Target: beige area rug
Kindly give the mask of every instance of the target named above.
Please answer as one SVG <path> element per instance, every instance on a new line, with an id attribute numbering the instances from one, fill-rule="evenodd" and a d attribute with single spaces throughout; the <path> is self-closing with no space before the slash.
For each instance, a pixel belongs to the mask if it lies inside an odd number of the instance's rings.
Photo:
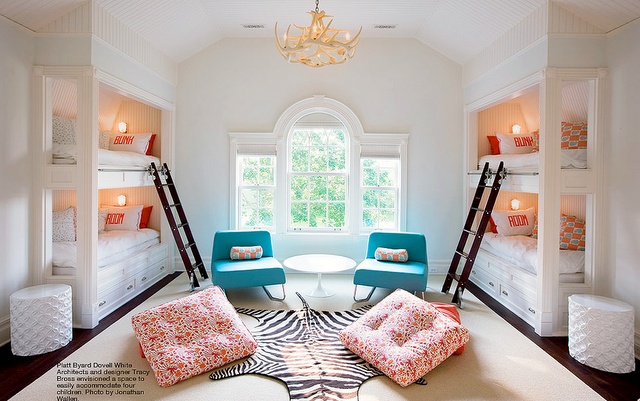
<path id="1" fill-rule="evenodd" d="M 452 356 L 426 375 L 427 385 L 412 385 L 402 388 L 384 376 L 372 378 L 364 383 L 359 390 L 359 401 L 424 400 L 564 400 L 603 400 L 599 395 L 468 292 L 464 296 L 464 308 L 460 312 L 462 323 L 470 330 L 470 340 L 462 356 Z M 137 342 L 131 327 L 130 318 L 135 313 L 188 294 L 186 278 L 182 275 L 127 315 L 115 323 L 15 396 L 10 400 L 75 401 L 119 400 L 258 401 L 272 401 L 289 400 L 287 388 L 280 381 L 263 376 L 247 375 L 212 382 L 207 372 L 164 389 L 158 386 L 146 360 L 139 356 Z M 229 290 L 227 296 L 235 306 L 263 309 L 299 309 L 302 305 L 295 292 L 301 292 L 312 309 L 338 311 L 352 309 L 362 306 L 353 302 L 352 275 L 323 275 L 323 285 L 338 294 L 328 298 L 315 298 L 304 294 L 315 288 L 315 275 L 289 274 L 286 286 L 287 297 L 284 302 L 269 301 L 261 288 Z M 88 377 L 115 385 L 112 393 L 91 394 L 83 389 L 79 394 L 77 386 L 69 393 L 71 383 L 75 386 L 84 383 L 79 380 Z M 439 293 L 445 276 L 430 276 L 427 301 L 450 302 L 452 296 Z M 370 303 L 376 303 L 389 294 L 389 290 L 377 289 Z M 253 318 L 242 316 L 250 329 L 257 323 Z M 88 374 L 75 374 L 74 370 L 93 370 Z M 278 296 L 279 286 L 271 290 Z M 362 295 L 366 295 L 366 288 L 361 288 Z"/>

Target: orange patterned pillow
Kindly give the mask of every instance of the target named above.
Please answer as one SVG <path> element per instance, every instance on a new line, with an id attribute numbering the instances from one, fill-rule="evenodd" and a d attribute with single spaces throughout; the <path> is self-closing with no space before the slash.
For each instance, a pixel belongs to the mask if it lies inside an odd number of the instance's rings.
<path id="1" fill-rule="evenodd" d="M 230 251 L 230 259 L 235 260 L 247 260 L 258 259 L 262 257 L 263 251 L 262 247 L 259 245 L 255 246 L 233 246 Z"/>
<path id="2" fill-rule="evenodd" d="M 560 237 L 560 249 L 583 251 L 586 249 L 586 239 L 585 220 L 573 216 L 563 215 L 561 216 Z"/>
<path id="3" fill-rule="evenodd" d="M 353 352 L 377 368 L 394 381 L 403 387 L 413 383 L 433 369 L 468 342 L 470 334 L 466 328 L 441 312 L 434 306 L 402 289 L 398 289 L 377 304 L 355 322 L 341 331 L 339 335 L 340 341 Z"/>
<path id="4" fill-rule="evenodd" d="M 376 260 L 384 261 L 397 262 L 408 262 L 408 253 L 406 249 L 395 249 L 379 247 L 375 251 L 374 256 Z"/>
<path id="5" fill-rule="evenodd" d="M 561 149 L 587 149 L 587 123 L 585 122 L 574 123 L 568 122 L 562 122 L 561 143 Z"/>
<path id="6" fill-rule="evenodd" d="M 210 287 L 191 295 L 160 305 L 132 316 L 132 326 L 140 347 L 141 353 L 148 361 L 160 386 L 166 387 L 255 353 L 258 344 L 219 287 Z"/>

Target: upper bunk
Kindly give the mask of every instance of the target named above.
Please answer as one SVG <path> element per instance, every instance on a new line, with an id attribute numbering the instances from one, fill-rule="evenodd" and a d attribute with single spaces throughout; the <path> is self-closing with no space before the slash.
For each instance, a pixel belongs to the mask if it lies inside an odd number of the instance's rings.
<path id="1" fill-rule="evenodd" d="M 46 135 L 44 147 L 46 151 L 45 182 L 49 188 L 75 188 L 80 177 L 79 165 L 91 165 L 97 172 L 97 189 L 149 186 L 153 185 L 153 178 L 150 172 L 150 163 L 160 165 L 162 117 L 161 110 L 103 84 L 99 85 L 97 130 L 93 128 L 96 124 L 88 124 L 89 130 L 80 129 L 78 118 L 78 86 L 74 79 L 64 78 L 50 79 L 50 114 L 46 119 Z M 93 145 L 90 154 L 80 152 L 83 148 L 80 143 L 89 140 Z M 90 136 L 81 138 L 83 132 L 91 132 Z"/>
<path id="2" fill-rule="evenodd" d="M 502 183 L 502 189 L 520 192 L 539 193 L 541 174 L 545 174 L 545 169 L 550 170 L 547 158 L 557 158 L 558 169 L 550 172 L 557 175 L 559 179 L 560 193 L 593 193 L 595 182 L 595 176 L 591 161 L 594 160 L 595 146 L 593 125 L 594 121 L 593 110 L 594 86 L 591 80 L 584 80 L 567 80 L 562 82 L 560 97 L 561 109 L 556 131 L 546 138 L 544 131 L 541 127 L 541 109 L 547 106 L 540 101 L 540 84 L 536 84 L 520 90 L 490 104 L 469 112 L 468 169 L 468 184 L 472 187 L 476 187 L 480 179 L 482 169 L 487 162 L 494 172 L 500 162 L 504 162 L 507 174 Z M 557 154 L 544 154 L 542 143 L 545 139 L 557 142 Z"/>

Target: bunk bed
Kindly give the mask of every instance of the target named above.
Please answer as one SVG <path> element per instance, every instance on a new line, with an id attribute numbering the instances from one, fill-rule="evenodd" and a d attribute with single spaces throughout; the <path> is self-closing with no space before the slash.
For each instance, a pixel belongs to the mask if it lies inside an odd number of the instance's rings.
<path id="1" fill-rule="evenodd" d="M 566 335 L 568 319 L 568 296 L 575 293 L 589 293 L 593 291 L 596 254 L 593 233 L 586 234 L 596 215 L 594 198 L 599 189 L 596 180 L 598 145 L 602 142 L 598 137 L 597 106 L 602 92 L 597 92 L 599 71 L 567 71 L 567 75 L 576 74 L 580 79 L 558 79 L 555 83 L 562 94 L 560 102 L 555 97 L 547 99 L 539 84 L 531 85 L 535 77 L 512 86 L 513 92 L 501 90 L 469 106 L 467 110 L 468 131 L 467 196 L 469 200 L 483 177 L 480 170 L 486 162 L 494 172 L 502 161 L 507 171 L 500 190 L 499 203 L 493 211 L 490 227 L 484 236 L 470 275 L 471 281 L 534 328 L 539 335 Z M 500 224 L 493 221 L 498 215 L 523 216 L 515 221 L 515 228 L 521 229 L 522 221 L 527 221 L 527 232 L 500 231 Z M 547 211 L 545 218 L 546 226 L 544 247 L 540 247 L 537 220 L 539 211 L 542 207 L 552 211 L 558 210 L 559 220 L 553 221 L 553 215 Z M 510 200 L 517 197 L 527 198 L 522 209 L 510 207 Z M 559 146 L 560 152 L 552 157 L 541 158 L 552 146 Z M 540 138 L 550 133 L 544 148 L 540 146 Z M 573 242 L 569 249 L 563 242 L 563 236 Z M 516 132 L 514 123 L 523 127 L 524 133 Z M 554 177 L 549 180 L 542 180 L 544 173 Z M 560 121 L 552 125 L 558 128 L 551 132 L 552 121 Z M 545 107 L 549 101 L 554 107 Z M 542 115 L 550 110 L 554 113 Z"/>
<path id="2" fill-rule="evenodd" d="M 107 86 L 95 80 L 82 81 L 87 72 L 84 68 L 54 68 L 55 75 L 48 78 L 46 66 L 35 70 L 44 78 L 36 81 L 43 87 L 37 95 L 50 99 L 39 112 L 42 122 L 43 166 L 41 176 L 43 203 L 41 220 L 42 232 L 42 273 L 44 282 L 70 284 L 74 293 L 73 319 L 75 327 L 93 328 L 105 317 L 172 271 L 170 240 L 171 233 L 166 230 L 162 221 L 162 206 L 153 185 L 150 163 L 160 164 L 161 155 L 170 155 L 171 140 L 161 143 L 162 131 L 171 129 L 165 117 L 173 108 L 162 102 L 155 107 L 156 98 L 131 86 L 134 96 L 114 86 Z M 118 121 L 127 121 L 130 130 L 118 131 Z M 93 107 L 79 107 L 80 103 L 91 104 L 96 98 L 99 102 Z M 93 68 L 87 68 L 92 75 L 99 72 Z M 122 202 L 117 198 L 125 195 L 127 200 Z M 109 75 L 100 74 L 109 82 Z M 79 113 L 86 117 L 80 120 Z"/>

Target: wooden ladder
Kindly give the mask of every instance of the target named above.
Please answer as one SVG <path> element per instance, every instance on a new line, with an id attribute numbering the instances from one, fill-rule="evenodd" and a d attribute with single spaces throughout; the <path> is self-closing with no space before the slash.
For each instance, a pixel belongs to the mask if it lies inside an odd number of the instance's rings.
<path id="1" fill-rule="evenodd" d="M 489 163 L 485 163 L 471 206 L 448 272 L 441 291 L 444 293 L 448 293 L 454 279 L 458 282 L 456 290 L 451 301 L 462 308 L 462 296 L 480 246 L 503 180 L 507 174 L 502 162 L 500 162 L 498 169 L 493 173 L 489 167 Z M 461 275 L 457 273 L 461 258 L 465 259 Z M 477 213 L 481 213 L 481 217 L 475 230 L 472 228 L 477 219 Z M 473 237 L 470 247 L 468 243 L 469 236 Z M 484 196 L 486 190 L 490 191 L 488 197 Z M 493 183 L 490 184 L 492 175 L 494 175 Z"/>
<path id="2" fill-rule="evenodd" d="M 151 163 L 150 169 L 153 176 L 155 186 L 168 222 L 181 257 L 189 277 L 191 291 L 200 286 L 195 273 L 196 268 L 200 273 L 202 279 L 209 278 L 192 233 L 174 183 L 166 163 L 164 163 L 161 169 L 158 169 L 155 163 Z M 169 198 L 166 189 L 167 189 L 173 203 L 169 203 Z M 161 176 L 164 176 L 165 180 L 163 183 Z M 191 252 L 191 257 L 189 254 L 189 249 Z M 186 241 L 183 238 L 183 233 Z"/>

